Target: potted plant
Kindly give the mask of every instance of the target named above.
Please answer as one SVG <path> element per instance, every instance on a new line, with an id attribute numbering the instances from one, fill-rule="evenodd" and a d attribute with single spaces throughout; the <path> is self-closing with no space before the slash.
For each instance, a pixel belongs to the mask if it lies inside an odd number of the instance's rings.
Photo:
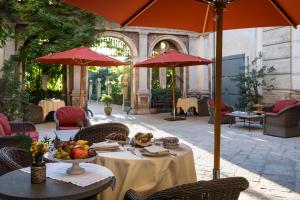
<path id="1" fill-rule="evenodd" d="M 113 100 L 112 96 L 104 94 L 104 96 L 103 94 L 100 101 L 104 103 L 106 105 L 104 109 L 105 114 L 107 115 L 111 115 L 112 109 L 112 107 L 110 105 L 111 102 L 112 104 Z"/>
<path id="2" fill-rule="evenodd" d="M 46 178 L 46 166 L 44 162 L 43 161 L 43 156 L 47 151 L 48 153 L 48 147 L 46 143 L 47 142 L 39 141 L 35 141 L 31 144 L 30 151 L 31 155 L 33 159 L 33 162 L 31 168 L 31 183 L 33 184 L 37 184 L 45 182 Z"/>

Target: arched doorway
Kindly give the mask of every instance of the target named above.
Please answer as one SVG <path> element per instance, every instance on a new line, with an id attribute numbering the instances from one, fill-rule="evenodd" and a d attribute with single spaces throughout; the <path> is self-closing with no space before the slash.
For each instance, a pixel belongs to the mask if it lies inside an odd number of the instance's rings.
<path id="1" fill-rule="evenodd" d="M 167 99 L 171 98 L 172 78 L 172 68 L 152 68 L 150 76 L 151 78 L 151 107 L 156 107 L 156 101 L 161 102 L 161 101 L 169 107 L 171 107 L 171 100 L 169 105 L 166 104 L 169 102 L 164 102 L 163 98 Z M 158 55 L 166 51 L 170 50 L 174 50 L 184 52 L 186 52 L 186 48 L 182 42 L 177 42 L 181 40 L 176 39 L 163 36 L 157 40 L 155 44 L 151 48 L 151 56 Z M 185 68 L 176 68 L 176 87 L 177 89 L 176 96 L 182 96 L 185 91 Z M 162 112 L 166 110 L 163 108 Z M 166 94 L 170 94 L 167 97 Z M 170 100 L 165 100 L 168 101 Z"/>
<path id="2" fill-rule="evenodd" d="M 131 74 L 132 74 L 130 66 L 110 67 L 104 67 L 91 67 L 89 71 L 89 95 L 92 100 L 97 100 L 103 94 L 110 94 L 113 98 L 113 103 L 118 105 L 122 105 L 125 110 L 131 106 Z M 98 39 L 97 44 L 92 49 L 103 54 L 114 58 L 128 63 L 132 63 L 132 51 L 128 44 L 124 40 L 117 37 L 104 35 Z"/>

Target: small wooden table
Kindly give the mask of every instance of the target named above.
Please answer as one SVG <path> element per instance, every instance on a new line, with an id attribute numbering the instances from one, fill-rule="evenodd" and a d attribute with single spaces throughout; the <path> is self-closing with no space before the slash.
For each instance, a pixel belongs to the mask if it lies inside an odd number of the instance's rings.
<path id="1" fill-rule="evenodd" d="M 101 192 L 108 188 L 113 183 L 114 179 L 113 177 L 108 178 L 104 180 L 85 187 L 81 187 L 73 184 L 55 180 L 50 178 L 47 178 L 46 182 L 41 184 L 31 184 L 31 177 L 30 173 L 23 172 L 19 170 L 15 170 L 15 171 L 5 174 L 0 177 L 0 200 L 26 200 L 30 199 L 49 200 L 75 200 L 88 198 L 92 199 L 96 199 L 96 195 Z"/>
<path id="2" fill-rule="evenodd" d="M 249 113 L 237 111 L 229 113 L 225 114 L 229 116 L 237 117 L 242 120 L 243 123 L 244 121 L 244 126 L 245 126 L 247 122 L 249 131 L 250 133 L 251 128 L 251 124 L 253 124 L 253 120 L 260 121 L 260 123 L 263 118 L 264 118 L 264 114 L 254 113 Z"/>

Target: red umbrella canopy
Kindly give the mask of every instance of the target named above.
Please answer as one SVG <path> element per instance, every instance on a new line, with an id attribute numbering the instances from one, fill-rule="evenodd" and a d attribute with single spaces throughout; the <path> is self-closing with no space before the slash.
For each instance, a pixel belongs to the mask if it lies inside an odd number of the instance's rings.
<path id="1" fill-rule="evenodd" d="M 180 67 L 198 65 L 206 65 L 212 63 L 212 61 L 196 56 L 194 56 L 186 54 L 173 50 L 171 50 L 159 55 L 141 62 L 136 63 L 133 67 Z"/>
<path id="2" fill-rule="evenodd" d="M 65 2 L 74 6 L 79 7 L 116 22 L 122 25 L 168 28 L 186 30 L 198 32 L 208 32 L 215 31 L 215 10 L 213 5 L 204 2 L 231 2 L 226 7 L 224 14 L 224 29 L 234 29 L 273 26 L 295 26 L 300 23 L 299 0 L 83 0 L 65 0 Z"/>
<path id="3" fill-rule="evenodd" d="M 62 52 L 56 53 L 50 55 L 37 58 L 37 61 L 44 63 L 55 64 L 73 65 L 90 66 L 113 66 L 126 65 L 126 63 L 120 61 L 105 55 L 96 52 L 86 47 L 79 47 Z"/>

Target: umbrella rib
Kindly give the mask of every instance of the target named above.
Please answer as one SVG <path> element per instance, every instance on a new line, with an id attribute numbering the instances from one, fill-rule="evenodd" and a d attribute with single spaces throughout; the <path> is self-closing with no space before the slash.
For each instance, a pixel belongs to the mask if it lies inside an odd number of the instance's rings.
<path id="1" fill-rule="evenodd" d="M 210 4 L 208 4 L 207 7 L 204 21 L 202 33 L 204 33 L 206 29 L 208 18 L 208 16 L 210 8 Z"/>
<path id="2" fill-rule="evenodd" d="M 139 9 L 127 19 L 122 23 L 121 22 L 121 27 L 126 26 L 138 17 L 149 8 L 155 3 L 158 1 L 156 0 L 150 0 Z"/>
<path id="3" fill-rule="evenodd" d="M 289 24 L 295 28 L 297 28 L 297 25 L 291 18 L 278 3 L 273 0 L 268 0 L 271 5 L 278 11 Z"/>

